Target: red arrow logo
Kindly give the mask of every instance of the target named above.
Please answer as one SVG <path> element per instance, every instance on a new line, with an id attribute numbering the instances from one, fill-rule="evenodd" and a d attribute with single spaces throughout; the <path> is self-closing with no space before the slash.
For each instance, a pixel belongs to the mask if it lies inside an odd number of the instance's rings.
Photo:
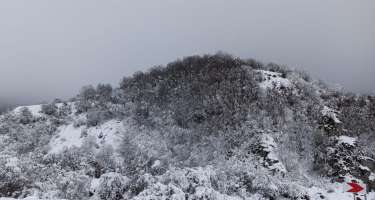
<path id="1" fill-rule="evenodd" d="M 350 187 L 351 185 L 351 189 L 346 192 L 357 193 L 363 190 L 364 188 L 359 185 L 360 184 L 355 183 L 351 182 L 353 183 L 347 183 Z"/>

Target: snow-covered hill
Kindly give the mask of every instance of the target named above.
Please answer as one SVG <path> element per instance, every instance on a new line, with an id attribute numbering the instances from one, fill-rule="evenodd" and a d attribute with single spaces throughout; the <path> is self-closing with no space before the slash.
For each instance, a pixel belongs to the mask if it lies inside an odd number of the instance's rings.
<path id="1" fill-rule="evenodd" d="M 73 102 L 55 102 L 44 105 L 22 106 L 0 116 L 0 199 L 85 199 L 186 200 L 207 199 L 214 200 L 261 199 L 352 200 L 353 196 L 349 191 L 347 182 L 355 181 L 367 189 L 367 200 L 375 199 L 375 142 L 373 138 L 375 114 L 375 97 L 354 96 L 329 89 L 310 79 L 304 74 L 286 69 L 276 65 L 263 65 L 252 60 L 246 61 L 222 55 L 191 57 L 170 64 L 165 68 L 159 68 L 124 79 L 119 87 L 114 89 L 108 85 L 84 88 Z"/>

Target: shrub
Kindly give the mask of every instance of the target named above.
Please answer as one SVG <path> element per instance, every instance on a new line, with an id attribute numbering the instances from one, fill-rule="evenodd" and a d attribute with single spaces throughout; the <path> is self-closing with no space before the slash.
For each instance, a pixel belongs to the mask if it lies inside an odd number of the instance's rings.
<path id="1" fill-rule="evenodd" d="M 87 115 L 87 126 L 96 126 L 100 124 L 113 117 L 113 113 L 109 111 L 106 111 L 94 110 L 92 111 L 88 111 L 86 117 Z"/>
<path id="2" fill-rule="evenodd" d="M 88 199 L 90 195 L 90 191 L 89 191 L 91 183 L 90 178 L 87 176 L 79 173 L 73 172 L 69 172 L 71 173 L 66 173 L 64 177 L 60 177 L 58 178 L 57 187 L 59 191 L 57 195 L 59 198 L 63 198 L 73 200 L 84 200 Z"/>
<path id="3" fill-rule="evenodd" d="M 104 146 L 95 156 L 95 163 L 92 164 L 94 164 L 95 172 L 95 177 L 97 178 L 101 177 L 102 174 L 115 171 L 117 167 L 117 163 L 115 161 L 114 154 L 114 150 L 112 146 L 106 145 L 108 146 Z"/>
<path id="4" fill-rule="evenodd" d="M 97 193 L 98 193 L 99 197 L 104 200 L 119 200 L 124 198 L 124 194 L 126 189 L 128 186 L 128 179 L 120 174 L 114 173 L 106 173 L 108 174 L 104 174 L 100 180 L 100 186 Z"/>
<path id="5" fill-rule="evenodd" d="M 28 124 L 32 122 L 33 120 L 33 116 L 29 109 L 26 107 L 22 107 L 20 111 L 19 122 L 23 124 Z"/>
<path id="6" fill-rule="evenodd" d="M 56 115 L 57 113 L 58 108 L 57 107 L 55 104 L 45 104 L 41 106 L 41 113 L 43 113 L 47 115 Z"/>
<path id="7" fill-rule="evenodd" d="M 22 193 L 25 187 L 29 186 L 30 182 L 30 181 L 25 178 L 22 174 L 19 167 L 11 166 L 6 165 L 6 164 L 5 160 L 0 160 L 0 197 L 19 197 Z"/>
<path id="8" fill-rule="evenodd" d="M 107 102 L 111 101 L 112 97 L 113 89 L 111 85 L 109 84 L 98 84 L 98 85 L 96 89 L 97 98 L 100 103 L 103 104 L 106 102 Z"/>

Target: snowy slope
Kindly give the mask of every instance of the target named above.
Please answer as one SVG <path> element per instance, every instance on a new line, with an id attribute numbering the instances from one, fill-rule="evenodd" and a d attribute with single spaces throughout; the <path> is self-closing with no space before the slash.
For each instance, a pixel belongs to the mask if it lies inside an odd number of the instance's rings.
<path id="1" fill-rule="evenodd" d="M 81 147 L 86 139 L 90 137 L 95 139 L 95 143 L 101 147 L 106 145 L 110 145 L 117 149 L 121 141 L 121 137 L 120 133 L 124 132 L 124 127 L 121 121 L 113 120 L 109 121 L 105 123 L 95 127 L 91 127 L 87 128 L 86 126 L 75 127 L 73 123 L 59 127 L 55 137 L 51 140 L 50 144 L 51 150 L 50 148 L 50 153 L 57 153 L 61 152 L 65 148 L 69 148 L 74 146 L 77 147 Z"/>
<path id="2" fill-rule="evenodd" d="M 42 105 L 33 105 L 29 106 L 20 106 L 14 109 L 14 113 L 18 115 L 19 114 L 20 114 L 22 109 L 25 108 L 26 108 L 31 112 L 33 116 L 38 117 L 42 116 L 41 109 Z"/>
<path id="3" fill-rule="evenodd" d="M 121 134 L 125 132 L 127 128 L 122 121 L 115 120 L 115 119 L 107 121 L 97 126 L 91 127 L 84 125 L 77 126 L 74 122 L 85 120 L 85 116 L 71 114 L 72 118 L 70 122 L 59 126 L 49 144 L 50 148 L 48 153 L 55 154 L 62 152 L 64 149 L 74 147 L 82 147 L 89 137 L 97 146 L 97 150 L 107 145 L 113 146 L 115 150 L 118 148 L 122 139 Z M 353 200 L 353 194 L 347 193 L 348 187 L 346 183 L 330 183 L 326 180 L 324 185 L 313 185 L 309 187 L 300 186 L 300 190 L 309 195 L 312 200 L 319 200 L 323 199 L 332 200 Z M 191 173 L 196 173 L 195 177 L 200 177 L 203 185 L 197 185 L 194 195 L 198 198 L 204 198 L 208 195 L 210 199 L 225 200 L 238 200 L 243 198 L 236 195 L 230 196 L 220 193 L 214 190 L 205 177 L 209 177 L 211 173 L 215 173 L 212 168 L 198 169 L 192 169 Z M 172 184 L 167 185 L 157 182 L 153 182 L 153 185 L 133 199 L 141 200 L 162 199 L 157 197 L 158 193 L 165 195 L 171 190 L 175 192 L 171 199 L 180 200 L 185 199 L 185 193 L 178 187 Z M 277 143 L 270 135 L 264 134 L 260 140 L 260 144 L 264 151 L 268 152 L 266 157 L 263 162 L 267 161 L 273 165 L 267 164 L 266 168 L 287 174 L 285 167 L 279 160 L 276 154 L 277 148 Z M 335 111 L 325 106 L 321 115 L 333 118 L 338 124 L 340 122 Z M 284 85 L 288 86 L 290 83 L 279 78 L 276 85 L 274 77 L 264 83 L 264 88 L 270 87 L 270 84 L 278 86 Z M 339 143 L 343 143 L 354 146 L 357 139 L 347 136 L 338 136 Z M 41 105 L 26 106 L 36 118 L 44 115 L 40 113 Z M 92 190 L 96 190 L 99 186 L 101 179 L 91 179 Z M 16 158 L 8 158 L 8 166 L 16 166 L 18 161 Z M 262 199 L 261 195 L 257 194 L 253 194 L 252 196 L 245 199 Z M 375 200 L 375 193 L 369 193 L 367 197 L 368 200 Z M 19 114 L 21 107 L 14 109 L 14 114 Z M 24 200 L 39 200 L 35 197 L 29 197 Z M 161 163 L 157 160 L 152 167 L 156 167 Z M 0 200 L 11 200 L 11 198 L 0 198 Z M 187 182 L 181 182 L 181 183 L 188 184 Z M 141 148 L 147 148 L 145 145 Z M 180 173 L 177 169 L 176 173 Z M 350 182 L 349 178 L 346 181 Z"/>
<path id="4" fill-rule="evenodd" d="M 340 98 L 296 73 L 270 67 L 242 66 L 246 71 L 235 69 L 232 65 L 224 68 L 221 64 L 238 62 L 223 62 L 213 70 L 208 67 L 215 64 L 211 59 L 190 72 L 182 69 L 181 65 L 158 71 L 150 75 L 146 73 L 127 79 L 117 90 L 105 95 L 93 87 L 77 97 L 77 101 L 52 106 L 57 112 L 47 113 L 48 108 L 41 105 L 26 106 L 31 113 L 25 112 L 19 107 L 9 114 L 0 118 L 0 188 L 6 188 L 8 193 L 0 191 L 2 195 L 14 197 L 22 193 L 22 197 L 29 196 L 26 200 L 52 199 L 115 200 L 123 199 L 148 200 L 267 200 L 273 199 L 316 200 L 352 200 L 353 196 L 349 191 L 347 182 L 356 181 L 363 186 L 375 180 L 374 166 L 369 159 L 362 163 L 356 159 L 363 149 L 359 148 L 364 142 L 360 134 L 353 131 L 343 131 L 348 122 L 347 111 L 340 109 L 337 102 Z M 237 74 L 249 75 L 249 81 L 238 79 Z M 375 192 L 367 195 L 367 200 L 375 200 Z M 331 128 L 327 135 L 321 127 Z M 222 68 L 229 76 L 221 76 Z M 246 89 L 249 83 L 255 91 Z M 12 198 L 0 198 L 0 200 L 12 200 Z M 246 92 L 236 90 L 241 87 Z M 226 81 L 232 84 L 219 84 Z M 367 175 L 362 177 L 355 172 Z"/>

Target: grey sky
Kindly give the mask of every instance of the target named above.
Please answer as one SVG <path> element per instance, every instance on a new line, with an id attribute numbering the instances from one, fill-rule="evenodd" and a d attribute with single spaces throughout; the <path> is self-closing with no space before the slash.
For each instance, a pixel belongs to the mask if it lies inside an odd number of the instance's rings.
<path id="1" fill-rule="evenodd" d="M 369 92 L 375 90 L 375 0 L 305 0 L 231 0 L 147 0 L 128 1 L 122 0 L 62 0 L 58 1 L 42 0 L 2 0 L 0 6 L 0 98 L 17 99 L 32 101 L 50 100 L 54 97 L 64 98 L 74 96 L 82 85 L 101 82 L 117 84 L 123 76 L 131 74 L 136 71 L 145 69 L 153 65 L 164 64 L 179 57 L 204 53 L 213 53 L 220 50 L 245 58 L 255 58 L 265 62 L 274 62 L 308 70 L 316 78 L 343 85 L 347 89 L 357 92 Z"/>

